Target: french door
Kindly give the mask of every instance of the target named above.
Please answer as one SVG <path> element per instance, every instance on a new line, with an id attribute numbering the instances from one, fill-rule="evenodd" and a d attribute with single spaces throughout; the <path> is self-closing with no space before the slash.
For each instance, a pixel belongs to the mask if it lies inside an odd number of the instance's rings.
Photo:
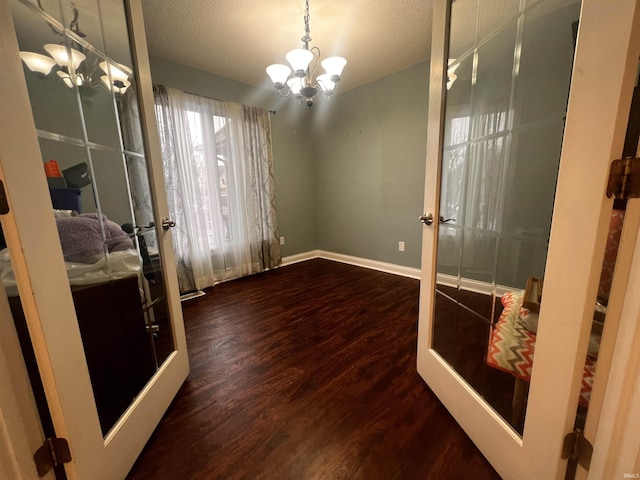
<path id="1" fill-rule="evenodd" d="M 72 461 L 63 465 L 68 478 L 124 479 L 189 371 L 188 362 L 160 156 L 145 35 L 140 1 L 90 0 L 81 2 L 0 0 L 0 80 L 2 84 L 0 122 L 0 176 L 10 209 L 0 215 L 0 222 L 8 249 L 0 249 L 0 271 L 18 331 L 23 326 L 37 366 L 29 374 L 40 379 L 56 436 L 69 441 Z M 76 234 L 83 225 L 91 224 L 77 251 L 70 250 L 63 235 Z M 44 70 L 27 62 L 32 57 L 49 66 Z M 89 235 L 97 236 L 97 247 L 88 248 Z M 72 228 L 63 228 L 64 222 L 72 222 Z"/>
<path id="2" fill-rule="evenodd" d="M 626 290 L 629 268 L 617 269 L 606 303 L 604 328 L 595 328 L 594 318 L 602 312 L 599 285 L 613 202 L 605 196 L 610 161 L 621 156 L 640 51 L 637 1 L 606 2 L 602 0 L 497 2 L 492 0 L 435 1 L 432 45 L 423 242 L 418 349 L 418 372 L 504 479 L 564 479 L 568 460 L 561 458 L 564 436 L 580 424 L 595 447 L 593 478 L 600 478 L 615 447 L 612 419 L 596 428 L 604 398 L 614 406 L 621 401 L 607 386 L 608 376 L 627 361 L 614 346 L 622 333 L 635 341 L 637 336 L 631 320 L 625 328 L 622 305 L 628 305 L 629 318 L 638 319 Z M 637 252 L 637 207 L 630 200 L 618 262 L 631 262 Z M 617 372 L 618 387 L 629 395 L 634 384 L 623 388 Z"/>

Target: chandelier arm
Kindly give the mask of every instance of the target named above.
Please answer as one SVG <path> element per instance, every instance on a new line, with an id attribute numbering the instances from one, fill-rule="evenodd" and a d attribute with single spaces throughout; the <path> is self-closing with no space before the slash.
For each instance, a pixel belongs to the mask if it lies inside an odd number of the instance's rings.
<path id="1" fill-rule="evenodd" d="M 285 86 L 277 90 L 279 95 L 282 97 L 288 97 L 291 93 L 291 88 L 287 85 L 285 85 Z M 285 92 L 287 93 L 282 93 Z"/>
<path id="2" fill-rule="evenodd" d="M 313 65 L 313 69 L 309 68 L 308 77 L 308 83 L 314 85 L 316 84 L 315 77 L 316 72 L 319 62 L 321 54 L 319 47 L 313 47 L 309 50 L 313 53 L 314 57 Z"/>

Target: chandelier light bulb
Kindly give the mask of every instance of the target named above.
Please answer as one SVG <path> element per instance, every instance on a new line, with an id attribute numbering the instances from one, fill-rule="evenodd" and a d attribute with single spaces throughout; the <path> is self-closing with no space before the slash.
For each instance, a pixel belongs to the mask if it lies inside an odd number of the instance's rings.
<path id="1" fill-rule="evenodd" d="M 290 64 L 296 76 L 300 77 L 304 77 L 311 61 L 313 60 L 314 56 L 312 52 L 308 50 L 304 49 L 296 49 L 292 50 L 286 54 L 286 59 Z"/>
<path id="2" fill-rule="evenodd" d="M 56 72 L 58 76 L 62 79 L 67 87 L 72 88 L 74 85 L 81 86 L 84 84 L 84 76 L 81 74 L 77 74 L 73 76 L 63 71 L 60 70 Z"/>
<path id="3" fill-rule="evenodd" d="M 124 94 L 128 88 L 131 84 L 131 82 L 127 80 L 118 80 L 114 79 L 112 84 L 108 75 L 102 75 L 100 80 L 104 83 L 108 90 L 112 91 L 118 94 Z"/>
<path id="4" fill-rule="evenodd" d="M 67 51 L 67 46 L 58 44 L 45 44 L 44 48 L 53 58 L 58 65 L 62 67 L 68 67 L 72 66 L 74 70 L 78 69 L 86 57 L 83 53 L 70 47 Z M 71 54 L 69 57 L 69 51 Z"/>
<path id="5" fill-rule="evenodd" d="M 131 82 L 127 81 L 116 81 L 113 86 L 114 92 L 120 94 L 124 94 L 127 90 L 131 84 Z"/>
<path id="6" fill-rule="evenodd" d="M 104 73 L 108 74 L 114 82 L 117 81 L 126 82 L 132 74 L 132 71 L 128 67 L 121 65 L 116 66 L 111 62 L 101 61 L 98 66 L 102 69 Z"/>
<path id="7" fill-rule="evenodd" d="M 69 88 L 73 88 L 74 85 L 73 84 L 69 75 L 62 71 L 58 71 L 57 74 L 64 82 L 67 87 Z"/>
<path id="8" fill-rule="evenodd" d="M 451 88 L 453 84 L 457 79 L 457 75 L 452 73 L 453 74 L 448 74 L 447 79 L 446 88 L 447 90 L 451 89 Z"/>
<path id="9" fill-rule="evenodd" d="M 292 70 L 288 66 L 281 64 L 274 64 L 267 67 L 266 70 L 267 73 L 277 88 L 283 88 Z"/>
<path id="10" fill-rule="evenodd" d="M 448 67 L 447 71 L 450 75 L 454 74 L 460 65 L 460 63 L 458 63 L 452 66 L 457 60 L 458 59 L 452 58 L 454 59 L 448 59 Z"/>
<path id="11" fill-rule="evenodd" d="M 40 73 L 44 75 L 48 75 L 56 64 L 56 62 L 51 58 L 47 56 L 36 53 L 30 52 L 19 52 L 20 56 L 23 61 L 30 70 L 34 72 Z"/>
<path id="12" fill-rule="evenodd" d="M 331 95 L 335 89 L 336 83 L 332 80 L 332 76 L 328 74 L 322 74 L 317 77 L 317 82 L 323 93 L 327 95 Z"/>
<path id="13" fill-rule="evenodd" d="M 286 82 L 288 87 L 290 88 L 292 94 L 297 97 L 301 96 L 302 83 L 302 79 L 298 77 L 292 77 Z"/>
<path id="14" fill-rule="evenodd" d="M 331 76 L 334 82 L 339 81 L 342 72 L 347 62 L 347 60 L 341 57 L 329 57 L 321 62 L 322 67 L 324 68 L 327 74 Z"/>

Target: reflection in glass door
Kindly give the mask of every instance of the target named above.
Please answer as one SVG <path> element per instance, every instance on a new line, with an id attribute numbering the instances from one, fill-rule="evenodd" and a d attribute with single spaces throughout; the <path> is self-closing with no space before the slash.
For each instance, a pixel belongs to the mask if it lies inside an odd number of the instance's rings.
<path id="1" fill-rule="evenodd" d="M 540 303 L 575 42 L 574 32 L 580 11 L 580 1 L 499 2 L 495 0 L 458 0 L 452 4 L 441 184 L 433 347 L 443 359 L 505 419 L 521 434 L 525 416 L 528 387 L 534 355 L 538 312 Z"/>
<path id="2" fill-rule="evenodd" d="M 11 8 L 41 152 L 60 240 L 103 435 L 109 432 L 174 348 L 158 242 L 158 233 L 149 184 L 147 161 L 138 109 L 138 96 L 124 2 L 116 0 L 92 0 L 78 4 L 64 0 L 37 3 L 24 0 L 12 0 Z"/>

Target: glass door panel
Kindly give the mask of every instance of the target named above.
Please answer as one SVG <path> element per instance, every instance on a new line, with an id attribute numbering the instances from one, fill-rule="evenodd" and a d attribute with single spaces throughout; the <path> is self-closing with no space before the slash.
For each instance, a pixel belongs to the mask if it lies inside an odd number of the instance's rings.
<path id="1" fill-rule="evenodd" d="M 94 0 L 78 4 L 67 0 L 37 3 L 13 0 L 11 6 L 43 162 L 52 198 L 52 213 L 55 217 L 103 435 L 107 434 L 171 353 L 175 350 L 158 243 L 158 235 L 141 126 L 132 57 L 123 2 Z M 36 60 L 50 68 L 34 66 Z"/>
<path id="2" fill-rule="evenodd" d="M 442 165 L 433 336 L 433 349 L 521 435 L 523 427 L 536 338 L 537 318 L 541 296 L 574 49 L 573 26 L 580 14 L 580 2 L 508 2 L 508 6 L 495 0 L 458 0 L 452 4 Z"/>

